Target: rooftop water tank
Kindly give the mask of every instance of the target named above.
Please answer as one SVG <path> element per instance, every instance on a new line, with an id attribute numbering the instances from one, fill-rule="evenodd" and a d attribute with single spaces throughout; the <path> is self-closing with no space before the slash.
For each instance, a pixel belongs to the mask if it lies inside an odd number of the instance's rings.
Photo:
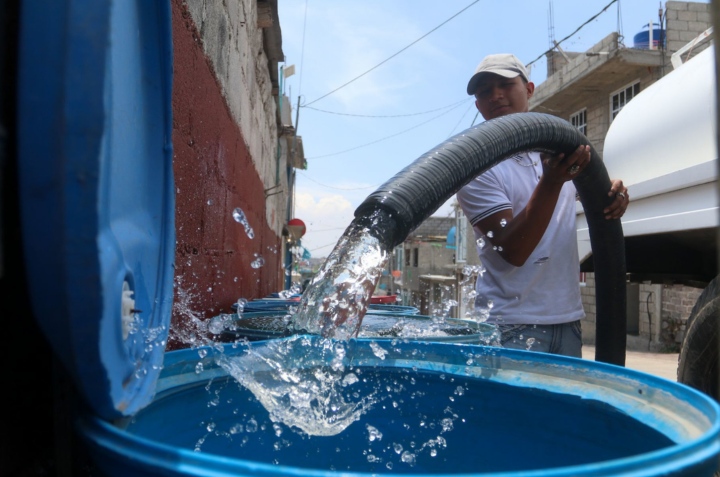
<path id="1" fill-rule="evenodd" d="M 652 30 L 650 28 L 650 24 L 646 24 L 641 31 L 634 36 L 633 48 L 640 49 L 661 49 L 665 44 L 666 39 L 665 36 L 665 31 L 659 25 L 655 26 L 654 24 Z M 651 47 L 650 32 L 652 31 L 652 45 Z"/>

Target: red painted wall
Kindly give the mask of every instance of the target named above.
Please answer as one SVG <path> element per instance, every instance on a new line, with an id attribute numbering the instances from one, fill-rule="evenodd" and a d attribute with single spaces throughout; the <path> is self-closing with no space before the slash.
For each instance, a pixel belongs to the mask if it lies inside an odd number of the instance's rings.
<path id="1" fill-rule="evenodd" d="M 173 97 L 173 136 L 176 203 L 175 304 L 173 314 L 173 329 L 192 327 L 193 317 L 203 319 L 231 311 L 231 305 L 241 297 L 250 299 L 264 296 L 283 289 L 281 239 L 268 227 L 265 217 L 264 186 L 254 166 L 238 126 L 234 121 L 223 97 L 210 62 L 204 53 L 199 35 L 184 1 L 172 0 L 172 17 L 174 60 Z M 242 209 L 254 231 L 254 240 L 248 237 L 243 226 L 234 220 L 232 213 L 237 206 Z M 257 253 L 266 261 L 260 269 L 251 267 Z M 176 337 L 171 347 L 182 347 L 174 333 Z"/>

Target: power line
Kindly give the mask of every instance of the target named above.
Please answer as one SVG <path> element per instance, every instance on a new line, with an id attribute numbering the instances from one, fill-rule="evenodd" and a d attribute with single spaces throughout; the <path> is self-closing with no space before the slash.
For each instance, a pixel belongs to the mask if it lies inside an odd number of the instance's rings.
<path id="1" fill-rule="evenodd" d="M 577 29 L 556 43 L 556 45 L 559 45 L 577 33 L 581 29 L 588 24 L 594 20 L 608 9 L 608 8 L 619 0 L 613 0 L 608 4 L 599 12 L 579 26 Z M 548 53 L 549 53 L 555 48 L 552 48 L 547 50 L 541 54 L 531 62 L 526 64 L 525 66 L 528 67 L 534 63 L 539 60 Z"/>
<path id="2" fill-rule="evenodd" d="M 459 107 L 462 103 L 459 104 L 436 116 L 409 128 L 394 134 L 376 140 L 371 142 L 367 143 L 351 148 L 333 153 L 307 158 L 307 160 L 317 159 L 322 158 L 333 156 L 341 154 L 362 148 L 381 142 L 386 140 L 403 134 L 417 128 L 421 126 L 437 119 Z"/>
<path id="3" fill-rule="evenodd" d="M 468 106 L 467 110 L 463 114 L 460 119 L 453 128 L 448 135 L 448 138 L 451 137 L 454 132 L 458 127 L 469 111 L 474 104 L 474 102 Z"/>
<path id="4" fill-rule="evenodd" d="M 340 188 L 327 185 L 317 181 L 311 178 L 305 174 L 299 174 L 312 182 L 313 182 L 324 187 L 326 187 L 332 189 L 345 191 L 362 190 L 379 187 L 377 186 L 379 185 L 374 185 L 362 187 L 354 188 Z"/>
<path id="5" fill-rule="evenodd" d="M 334 246 L 337 244 L 337 241 L 325 245 L 308 250 L 309 252 L 313 252 L 317 250 L 323 249 L 327 247 Z"/>
<path id="6" fill-rule="evenodd" d="M 400 50 L 363 73 L 340 86 L 303 106 L 306 107 L 334 93 L 364 76 L 398 55 L 429 35 L 456 17 L 475 4 L 479 2 L 479 0 L 475 0 L 467 6 L 440 24 L 422 36 Z"/>
<path id="7" fill-rule="evenodd" d="M 339 230 L 343 230 L 347 229 L 347 225 L 346 227 L 341 227 L 325 229 L 313 229 L 313 232 L 322 232 Z"/>
<path id="8" fill-rule="evenodd" d="M 462 100 L 454 103 L 435 109 L 421 112 L 411 113 L 392 115 L 371 115 L 355 114 L 338 112 L 330 111 L 312 107 L 306 106 L 301 106 L 313 110 L 325 113 L 338 115 L 358 117 L 375 118 L 394 118 L 415 116 L 427 114 L 443 110 L 457 105 L 467 101 L 467 97 Z"/>

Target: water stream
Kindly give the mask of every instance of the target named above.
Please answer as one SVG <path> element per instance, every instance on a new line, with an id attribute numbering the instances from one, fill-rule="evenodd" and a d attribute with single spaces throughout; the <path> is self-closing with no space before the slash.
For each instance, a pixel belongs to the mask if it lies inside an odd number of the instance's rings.
<path id="1" fill-rule="evenodd" d="M 311 436 L 333 436 L 341 433 L 379 403 L 390 400 L 395 407 L 399 400 L 387 389 L 368 389 L 366 376 L 358 376 L 352 365 L 352 356 L 348 356 L 348 341 L 357 336 L 372 296 L 389 256 L 387 248 L 370 228 L 374 223 L 372 217 L 368 220 L 351 223 L 303 294 L 298 305 L 286 318 L 293 333 L 290 338 L 266 341 L 263 346 L 247 346 L 241 355 L 228 356 L 216 342 L 210 346 L 219 351 L 216 363 L 254 395 L 267 411 L 272 423 L 282 424 Z M 392 350 L 394 339 L 413 339 L 405 333 L 414 329 L 411 325 L 404 331 L 404 323 L 399 323 L 392 338 L 369 343 L 372 353 L 381 360 Z M 209 336 L 218 334 L 241 318 L 244 304 L 238 303 L 238 320 L 233 320 L 225 316 L 211 320 L 205 328 Z M 442 333 L 442 323 L 449 314 L 449 307 L 458 305 L 452 300 L 445 300 L 448 304 L 440 310 L 425 332 Z M 442 423 L 429 423 L 443 429 Z M 235 220 L 241 215 L 235 210 Z M 424 331 L 415 329 L 417 335 Z"/>

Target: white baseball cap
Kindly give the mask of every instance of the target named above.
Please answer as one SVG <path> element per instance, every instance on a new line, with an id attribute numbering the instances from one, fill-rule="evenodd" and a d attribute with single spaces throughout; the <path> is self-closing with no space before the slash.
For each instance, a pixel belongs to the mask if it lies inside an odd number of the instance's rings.
<path id="1" fill-rule="evenodd" d="M 487 73 L 499 75 L 508 78 L 514 78 L 520 75 L 525 81 L 529 81 L 527 70 L 522 62 L 514 54 L 501 53 L 503 54 L 495 54 L 486 56 L 477 67 L 474 74 L 470 79 L 467 86 L 467 94 L 474 95 L 482 76 Z"/>

